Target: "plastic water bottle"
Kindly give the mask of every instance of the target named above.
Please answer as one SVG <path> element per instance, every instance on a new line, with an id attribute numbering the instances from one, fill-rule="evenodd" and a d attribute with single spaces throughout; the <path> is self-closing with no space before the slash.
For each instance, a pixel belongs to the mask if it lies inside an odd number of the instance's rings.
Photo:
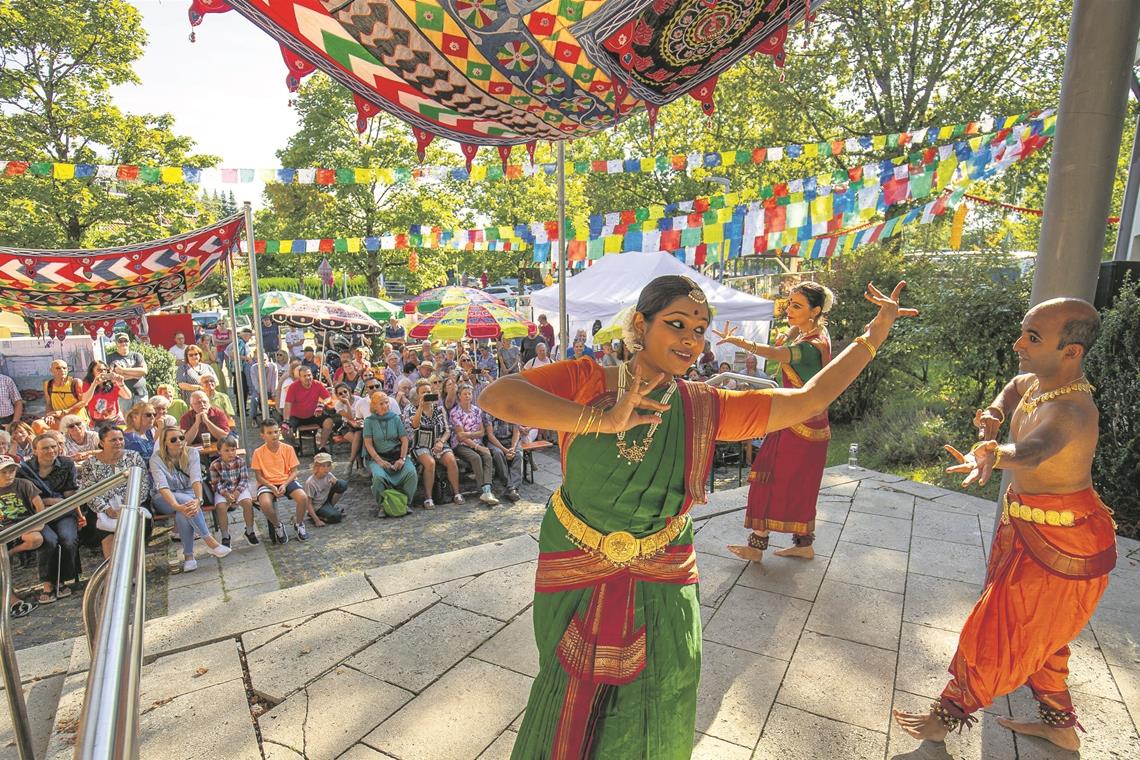
<path id="1" fill-rule="evenodd" d="M 856 470 L 861 469 L 858 464 L 859 444 L 857 443 L 852 443 L 849 447 L 848 470 Z"/>

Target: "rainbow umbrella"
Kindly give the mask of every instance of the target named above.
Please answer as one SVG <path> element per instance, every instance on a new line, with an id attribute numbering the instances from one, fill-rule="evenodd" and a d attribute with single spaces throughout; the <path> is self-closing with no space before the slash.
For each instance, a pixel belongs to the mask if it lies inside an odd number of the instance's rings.
<path id="1" fill-rule="evenodd" d="M 411 313 L 418 311 L 422 313 L 431 313 L 446 307 L 470 303 L 481 304 L 491 303 L 506 307 L 502 301 L 481 290 L 475 288 L 454 286 L 442 286 L 425 291 L 404 303 L 405 312 Z"/>
<path id="2" fill-rule="evenodd" d="M 296 304 L 312 300 L 304 295 L 283 291 L 268 291 L 260 294 L 260 312 L 262 316 L 267 316 L 283 308 Z M 236 315 L 252 315 L 252 294 L 238 303 L 235 308 Z"/>
<path id="3" fill-rule="evenodd" d="M 350 296 L 338 302 L 360 310 L 376 320 L 386 320 L 391 317 L 400 317 L 403 312 L 401 307 L 381 299 L 368 296 Z"/>
<path id="4" fill-rule="evenodd" d="M 435 339 L 449 341 L 460 340 L 464 338 L 476 339 L 497 338 L 501 335 L 509 339 L 526 336 L 533 325 L 519 314 L 498 303 L 464 303 L 442 308 L 427 317 L 409 331 L 409 338 L 415 340 Z"/>
<path id="5" fill-rule="evenodd" d="M 326 300 L 315 300 L 311 299 L 279 310 L 270 317 L 274 323 L 293 327 L 321 329 L 336 332 L 356 334 L 380 334 L 384 329 L 373 319 L 363 312 L 350 306 Z"/>

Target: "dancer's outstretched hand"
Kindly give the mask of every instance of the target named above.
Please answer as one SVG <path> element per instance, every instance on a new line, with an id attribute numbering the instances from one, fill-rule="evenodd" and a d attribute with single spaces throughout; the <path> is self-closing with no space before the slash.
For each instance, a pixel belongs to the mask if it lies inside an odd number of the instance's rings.
<path id="1" fill-rule="evenodd" d="M 615 433 L 631 429 L 640 425 L 656 423 L 661 421 L 661 414 L 669 408 L 667 404 L 663 404 L 647 397 L 648 393 L 654 389 L 666 377 L 662 371 L 650 379 L 644 379 L 640 365 L 633 370 L 630 388 L 618 399 L 617 404 L 603 415 L 600 422 L 600 432 Z M 642 414 L 643 409 L 655 414 Z"/>
<path id="2" fill-rule="evenodd" d="M 980 486 L 985 485 L 992 475 L 995 461 L 994 451 L 998 445 L 996 440 L 979 442 L 967 455 L 962 453 L 952 446 L 948 444 L 943 447 L 958 463 L 946 469 L 946 473 L 967 473 L 961 485 L 966 488 L 976 482 Z"/>
<path id="3" fill-rule="evenodd" d="M 900 302 L 902 292 L 906 285 L 906 281 L 900 281 L 894 288 L 889 296 L 881 292 L 873 283 L 869 283 L 864 294 L 865 299 L 879 307 L 879 311 L 869 324 L 868 329 L 874 334 L 877 328 L 882 330 L 881 339 L 885 338 L 886 333 L 899 317 L 916 317 L 919 313 L 917 309 L 901 307 Z"/>
<path id="4" fill-rule="evenodd" d="M 730 342 L 734 339 L 741 337 L 735 334 L 736 327 L 732 326 L 730 321 L 726 320 L 725 322 L 723 331 L 713 329 L 710 331 L 720 339 L 716 345 L 721 345 Z"/>

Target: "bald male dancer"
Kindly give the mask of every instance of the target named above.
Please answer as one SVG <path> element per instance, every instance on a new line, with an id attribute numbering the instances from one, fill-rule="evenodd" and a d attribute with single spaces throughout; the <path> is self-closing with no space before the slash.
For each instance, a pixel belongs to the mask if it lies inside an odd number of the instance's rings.
<path id="1" fill-rule="evenodd" d="M 965 623 L 949 671 L 952 678 L 927 714 L 895 711 L 895 719 L 908 734 L 923 740 L 942 741 L 949 732 L 976 721 L 972 714 L 1027 683 L 1039 704 L 1039 720 L 998 719 L 999 724 L 1016 732 L 1041 737 L 1067 750 L 1078 750 L 1077 719 L 1066 684 L 1069 644 L 1087 623 L 1105 589 L 1116 558 L 1114 521 L 1092 487 L 1091 467 L 1098 436 L 1098 413 L 1081 366 L 1099 331 L 1100 316 L 1088 302 L 1078 299 L 1053 299 L 1031 309 L 1023 318 L 1020 338 L 1013 344 L 1023 372 L 1011 380 L 987 409 L 978 411 L 974 419 L 982 440 L 965 456 L 948 445 L 947 450 L 960 462 L 947 472 L 967 473 L 963 486 L 986 483 L 995 469 L 1010 470 L 1011 484 L 1003 498 L 1002 517 L 992 545 L 985 587 Z M 1011 417 L 1011 443 L 999 444 L 995 438 L 1005 417 Z"/>

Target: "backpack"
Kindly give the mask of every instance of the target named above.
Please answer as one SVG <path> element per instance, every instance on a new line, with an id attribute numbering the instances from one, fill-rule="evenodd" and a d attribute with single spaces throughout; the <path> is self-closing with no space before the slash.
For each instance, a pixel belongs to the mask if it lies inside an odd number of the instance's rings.
<path id="1" fill-rule="evenodd" d="M 398 517 L 405 516 L 408 512 L 408 498 L 403 492 L 393 489 L 386 489 L 380 503 L 380 507 L 388 517 Z"/>

